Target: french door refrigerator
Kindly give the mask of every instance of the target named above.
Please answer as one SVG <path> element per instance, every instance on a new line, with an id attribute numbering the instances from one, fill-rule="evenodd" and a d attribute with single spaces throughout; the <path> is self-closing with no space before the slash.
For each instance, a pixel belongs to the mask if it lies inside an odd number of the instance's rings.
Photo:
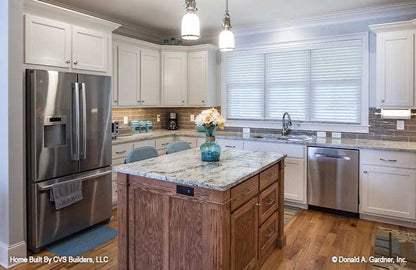
<path id="1" fill-rule="evenodd" d="M 100 222 L 108 221 L 112 215 L 111 182 L 111 86 L 111 78 L 107 76 L 88 75 L 44 70 L 26 70 L 26 82 L 27 166 L 28 246 L 32 251 L 37 252 L 46 245 Z M 81 181 L 83 200 L 56 211 L 55 206 L 50 197 L 50 191 L 53 184 L 65 182 L 66 181 Z"/>

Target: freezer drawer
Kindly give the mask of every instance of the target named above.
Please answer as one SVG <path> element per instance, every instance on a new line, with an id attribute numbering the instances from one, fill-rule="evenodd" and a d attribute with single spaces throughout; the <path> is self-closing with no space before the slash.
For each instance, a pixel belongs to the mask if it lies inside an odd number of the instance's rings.
<path id="1" fill-rule="evenodd" d="M 37 183 L 33 183 L 30 187 L 29 195 L 33 197 L 28 204 L 29 213 L 28 217 L 29 221 L 28 240 L 29 248 L 35 251 L 44 246 L 55 241 L 110 218 L 112 214 L 112 186 L 111 167 L 101 169 L 92 171 L 63 178 Z M 54 203 L 50 201 L 50 184 L 64 181 L 83 181 L 82 190 L 83 196 L 82 200 L 60 210 L 56 210 Z"/>
<path id="2" fill-rule="evenodd" d="M 329 148 L 308 147 L 308 204 L 314 206 L 338 210 L 355 213 L 358 213 L 359 183 L 359 154 L 357 150 L 352 150 Z"/>

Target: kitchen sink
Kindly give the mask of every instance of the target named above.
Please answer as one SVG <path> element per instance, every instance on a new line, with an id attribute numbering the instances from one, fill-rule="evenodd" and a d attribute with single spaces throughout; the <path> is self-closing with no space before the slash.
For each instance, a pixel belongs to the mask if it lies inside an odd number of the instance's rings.
<path id="1" fill-rule="evenodd" d="M 309 141 L 313 139 L 313 137 L 312 136 L 300 135 L 277 135 L 269 134 L 271 135 L 265 134 L 267 135 L 258 135 L 254 136 L 254 138 L 267 139 L 273 139 L 285 141 L 291 141 L 296 142 Z"/>

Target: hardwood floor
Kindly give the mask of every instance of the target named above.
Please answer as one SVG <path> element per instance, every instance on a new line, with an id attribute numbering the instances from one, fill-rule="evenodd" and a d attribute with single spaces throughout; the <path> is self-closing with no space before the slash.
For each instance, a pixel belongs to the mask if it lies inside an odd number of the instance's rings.
<path id="1" fill-rule="evenodd" d="M 260 270 L 285 270 L 306 269 L 311 270 L 336 269 L 371 269 L 371 264 L 335 264 L 330 261 L 333 256 L 342 256 L 346 257 L 361 256 L 367 257 L 371 255 L 375 236 L 376 228 L 380 223 L 343 217 L 325 213 L 309 210 L 302 210 L 286 225 L 285 230 L 287 238 L 287 244 L 284 249 L 275 251 Z M 12 268 L 13 270 L 34 269 L 68 269 L 75 270 L 106 269 L 117 269 L 117 237 L 104 245 L 83 255 L 85 257 L 108 256 L 110 261 L 106 264 L 83 264 L 53 263 L 49 265 L 39 264 L 22 264 Z M 117 229 L 116 211 L 115 209 L 109 226 Z M 37 255 L 51 257 L 55 255 L 44 251 Z M 398 226 L 382 224 L 386 227 L 398 228 Z M 404 229 L 409 231 L 416 232 L 414 229 Z"/>

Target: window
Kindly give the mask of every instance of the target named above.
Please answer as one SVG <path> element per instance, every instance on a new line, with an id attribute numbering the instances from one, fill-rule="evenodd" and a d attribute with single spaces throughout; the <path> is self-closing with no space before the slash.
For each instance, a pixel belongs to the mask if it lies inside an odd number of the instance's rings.
<path id="1" fill-rule="evenodd" d="M 225 88 L 226 92 L 225 112 L 227 120 L 242 120 L 273 121 L 280 120 L 284 112 L 289 112 L 293 120 L 305 123 L 316 123 L 365 125 L 365 112 L 367 98 L 363 98 L 363 90 L 366 86 L 365 57 L 364 53 L 367 46 L 363 43 L 364 39 L 353 39 L 351 40 L 336 41 L 281 49 L 273 48 L 243 51 L 228 54 L 225 76 L 226 80 Z"/>

